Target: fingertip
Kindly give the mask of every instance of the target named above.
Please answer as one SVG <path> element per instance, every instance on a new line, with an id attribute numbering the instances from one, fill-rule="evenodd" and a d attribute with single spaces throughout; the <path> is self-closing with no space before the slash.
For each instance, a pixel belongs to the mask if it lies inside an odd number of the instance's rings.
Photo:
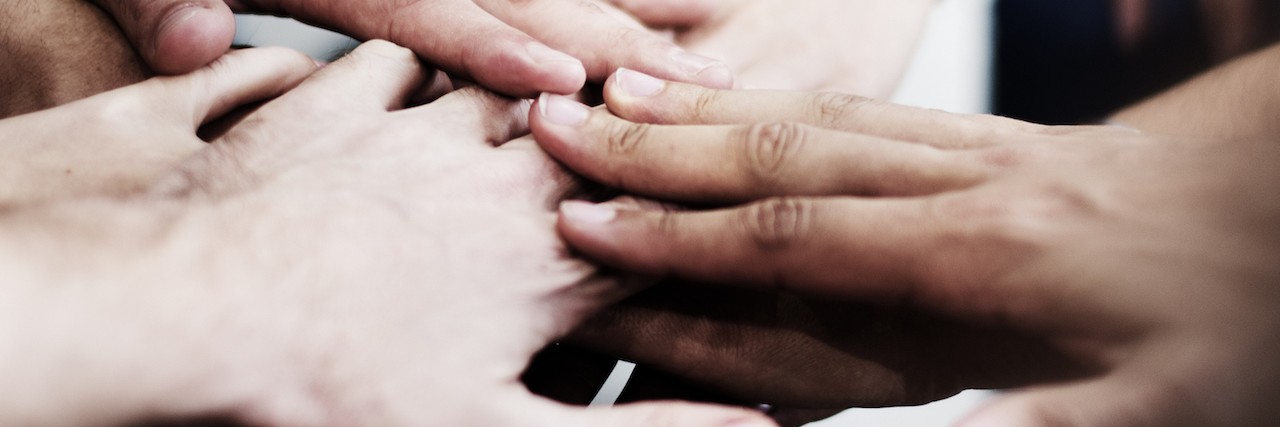
<path id="1" fill-rule="evenodd" d="M 617 208 L 602 204 L 596 204 L 580 201 L 566 201 L 561 204 L 560 209 L 561 218 L 565 224 L 578 229 L 593 229 L 606 226 L 617 218 L 618 214 Z"/>
<path id="2" fill-rule="evenodd" d="M 726 65 L 722 63 L 704 70 L 698 74 L 696 82 L 705 87 L 713 89 L 720 89 L 731 90 L 738 87 L 736 74 Z"/>
<path id="3" fill-rule="evenodd" d="M 613 239 L 610 234 L 610 230 L 613 223 L 618 220 L 619 212 L 616 207 L 600 204 L 571 200 L 562 202 L 559 208 L 559 217 L 557 226 L 563 236 L 569 244 L 595 258 L 607 261 L 614 261 L 613 255 L 616 251 Z"/>
<path id="4" fill-rule="evenodd" d="M 559 157 L 568 153 L 569 141 L 573 139 L 575 129 L 583 124 L 589 119 L 591 112 L 588 107 L 562 95 L 544 93 L 536 100 L 529 113 L 529 124 L 538 143 L 553 156 Z"/>
<path id="5" fill-rule="evenodd" d="M 688 77 L 685 81 L 713 89 L 732 89 L 735 84 L 735 75 L 728 65 L 718 60 L 684 51 L 677 51 L 672 58 L 678 69 Z"/>
<path id="6" fill-rule="evenodd" d="M 604 97 L 607 108 L 614 114 L 626 119 L 642 122 L 653 123 L 656 115 L 651 109 L 661 109 L 658 100 L 667 94 L 672 86 L 670 82 L 633 69 L 621 68 L 609 78 L 604 87 Z"/>
<path id="7" fill-rule="evenodd" d="M 590 108 L 566 96 L 546 93 L 538 98 L 536 111 L 541 121 L 557 127 L 574 128 L 581 126 L 590 118 L 591 112 Z"/>
<path id="8" fill-rule="evenodd" d="M 539 42 L 532 41 L 525 44 L 525 52 L 531 67 L 536 72 L 533 81 L 537 83 L 535 90 L 563 95 L 571 95 L 581 90 L 585 85 L 587 78 L 586 70 L 583 63 L 574 57 L 551 48 Z"/>
<path id="9" fill-rule="evenodd" d="M 477 82 L 487 88 L 511 96 L 523 98 L 535 97 L 542 93 L 569 95 L 576 93 L 586 85 L 587 76 L 583 63 L 576 58 L 551 48 L 524 35 L 512 35 L 507 42 L 491 42 L 479 47 L 473 53 L 474 59 L 464 60 L 463 69 Z"/>
<path id="10" fill-rule="evenodd" d="M 659 94 L 665 90 L 667 86 L 667 81 L 645 74 L 641 72 L 624 68 L 619 68 L 610 79 L 608 88 L 614 91 L 613 95 L 623 98 L 647 98 L 655 96 Z"/>
<path id="11" fill-rule="evenodd" d="M 207 65 L 223 55 L 230 49 L 235 33 L 235 25 L 234 16 L 226 5 L 219 2 L 210 8 L 193 5 L 173 10 L 163 19 L 156 29 L 154 41 L 151 52 L 141 52 L 155 72 L 163 74 L 181 74 L 193 71 Z"/>
<path id="12" fill-rule="evenodd" d="M 572 168 L 582 173 L 581 167 L 591 167 L 590 152 L 583 149 L 585 142 L 581 129 L 590 120 L 593 112 L 589 107 L 565 96 L 543 93 L 530 109 L 528 124 L 538 145 L 550 155 Z"/>
<path id="13" fill-rule="evenodd" d="M 671 117 L 670 103 L 673 96 L 684 90 L 681 83 L 663 79 L 636 70 L 621 68 L 606 83 L 604 87 L 604 98 L 609 111 L 622 119 L 643 123 L 673 123 L 688 119 L 684 117 Z M 695 84 L 686 86 L 698 88 Z"/>

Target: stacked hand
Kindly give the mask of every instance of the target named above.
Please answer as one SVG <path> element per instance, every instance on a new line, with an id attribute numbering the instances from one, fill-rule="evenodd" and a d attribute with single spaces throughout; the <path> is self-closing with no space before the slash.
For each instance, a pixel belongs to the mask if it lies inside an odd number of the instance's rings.
<path id="1" fill-rule="evenodd" d="M 620 336 L 601 345 L 679 372 L 709 371 L 702 378 L 746 396 L 779 397 L 759 391 L 773 389 L 819 407 L 841 402 L 906 403 L 967 387 L 1038 382 L 1054 374 L 1075 380 L 1015 392 L 976 413 L 965 425 L 1264 425 L 1278 414 L 1270 401 L 1280 383 L 1280 370 L 1270 359 L 1280 348 L 1280 262 L 1280 200 L 1272 185 L 1280 180 L 1280 146 L 1264 140 L 1205 140 L 1152 135 L 1117 127 L 1047 127 L 988 116 L 964 116 L 889 105 L 843 95 L 713 91 L 621 71 L 606 86 L 607 110 L 591 110 L 556 95 L 541 99 L 530 121 L 540 144 L 557 159 L 589 178 L 649 197 L 725 208 L 678 212 L 605 204 L 566 203 L 559 229 L 575 248 L 599 261 L 643 273 L 871 304 L 880 310 L 914 312 L 1012 336 L 1031 337 L 1030 346 L 989 345 L 987 358 L 1020 361 L 984 377 L 948 375 L 947 367 L 964 366 L 974 352 L 952 352 L 965 346 L 916 343 L 943 372 L 914 371 L 911 361 L 858 368 L 859 361 L 895 360 L 849 344 L 843 337 L 881 336 L 870 330 L 877 315 L 832 311 L 831 303 L 769 302 L 754 305 L 801 322 L 766 320 L 765 327 L 738 327 L 738 334 L 765 333 L 783 341 L 773 348 L 747 338 L 708 339 L 722 324 L 670 315 L 647 324 L 673 335 L 666 347 L 655 347 L 653 329 L 632 348 Z M 787 381 L 811 378 L 814 362 L 836 375 L 884 382 L 889 389 L 881 396 L 822 395 L 826 382 Z M 982 345 L 1010 342 L 983 332 Z M 758 351 L 725 350 L 745 341 Z M 761 382 L 722 380 L 735 373 Z"/>
<path id="2" fill-rule="evenodd" d="M 800 90 L 832 90 L 878 98 L 888 97 L 894 91 L 912 53 L 934 0 L 820 0 L 797 2 L 770 0 L 739 0 L 721 1 L 699 0 L 609 0 L 651 27 L 676 29 L 676 42 L 686 49 L 725 61 L 736 74 L 738 83 L 746 88 Z"/>
<path id="3" fill-rule="evenodd" d="M 637 69 L 675 80 L 692 82 L 714 87 L 730 87 L 734 80 L 724 64 L 686 52 L 663 38 L 613 17 L 593 3 L 570 0 L 511 1 L 503 0 L 94 0 L 115 17 L 138 51 L 156 71 L 167 73 L 188 72 L 212 61 L 228 49 L 235 33 L 232 11 L 286 15 L 363 39 L 386 39 L 408 47 L 435 66 L 453 75 L 505 94 L 527 96 L 543 91 L 567 94 L 580 90 L 586 80 L 601 81 L 620 66 Z"/>
<path id="4" fill-rule="evenodd" d="M 472 90 L 456 92 L 428 105 L 405 109 L 404 100 L 422 80 L 422 71 L 410 51 L 375 41 L 316 73 L 311 60 L 278 48 L 235 52 L 188 76 L 160 78 L 54 109 L 1 122 L 4 135 L 30 135 L 31 142 L 103 138 L 105 143 L 160 139 L 174 141 L 174 155 L 190 156 L 175 169 L 148 174 L 159 181 L 116 199 L 78 199 L 7 211 L 1 216 L 4 301 L 0 301 L 0 361 L 8 387 L 25 396 L 59 396 L 55 399 L 0 399 L 0 425 L 69 425 L 127 423 L 146 417 L 226 415 L 253 425 L 290 426 L 358 425 L 555 426 L 654 425 L 687 426 L 772 425 L 760 416 L 743 410 L 674 403 L 658 403 L 599 410 L 571 408 L 531 395 L 517 380 L 532 354 L 594 311 L 633 290 L 598 275 L 593 267 L 568 255 L 554 229 L 554 206 L 574 189 L 574 180 L 528 138 L 510 139 L 526 131 L 527 104 Z M 294 88 L 254 112 L 206 147 L 194 134 L 200 123 L 246 102 L 273 97 Z M 146 121 L 148 127 L 119 126 Z"/>

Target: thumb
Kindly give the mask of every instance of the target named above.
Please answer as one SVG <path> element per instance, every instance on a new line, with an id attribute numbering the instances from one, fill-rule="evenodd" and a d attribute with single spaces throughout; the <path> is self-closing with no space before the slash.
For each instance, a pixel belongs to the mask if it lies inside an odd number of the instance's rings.
<path id="1" fill-rule="evenodd" d="M 223 0 L 92 0 L 113 16 L 139 54 L 155 72 L 162 74 L 180 74 L 196 70 L 224 54 L 230 47 L 234 37 L 235 25 L 234 16 Z"/>
<path id="2" fill-rule="evenodd" d="M 553 422 L 556 427 L 778 427 L 775 423 L 762 413 L 741 408 L 680 402 L 656 402 L 650 403 L 622 405 L 609 408 L 591 408 L 583 409 L 562 407 L 560 416 L 538 417 L 542 421 Z"/>

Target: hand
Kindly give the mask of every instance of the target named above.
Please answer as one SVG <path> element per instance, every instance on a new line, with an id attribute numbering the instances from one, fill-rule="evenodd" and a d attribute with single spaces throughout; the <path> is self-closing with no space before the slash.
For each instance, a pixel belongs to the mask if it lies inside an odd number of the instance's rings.
<path id="1" fill-rule="evenodd" d="M 0 340 L 0 369 L 9 387 L 61 399 L 46 406 L 0 399 L 0 425 L 61 425 L 127 423 L 144 416 L 184 417 L 222 413 L 251 425 L 284 426 L 370 425 L 391 426 L 450 425 L 575 426 L 640 425 L 686 426 L 771 425 L 764 417 L 744 410 L 661 402 L 606 410 L 570 408 L 533 396 L 517 380 L 534 353 L 594 311 L 630 292 L 569 255 L 554 231 L 554 205 L 573 189 L 574 180 L 528 138 L 509 140 L 525 130 L 526 104 L 471 89 L 452 93 L 429 105 L 404 110 L 404 100 L 422 81 L 422 71 L 412 53 L 384 42 L 372 42 L 315 74 L 287 94 L 261 107 L 140 196 L 114 203 L 101 200 L 71 201 L 0 216 L 0 259 L 17 260 L 4 267 L 7 300 L 0 302 L 0 335 L 17 343 Z M 281 67 L 307 73 L 314 67 L 306 57 L 269 50 L 234 52 L 214 66 L 192 76 L 152 81 L 151 86 L 174 86 L 173 95 L 199 88 L 221 94 L 219 79 L 246 70 Z M 196 108 L 163 110 L 149 123 L 181 130 L 194 140 L 191 123 L 208 106 L 196 95 Z M 155 99 L 138 96 L 168 91 L 113 92 L 84 101 L 101 112 Z M 71 379 L 59 375 L 63 360 L 78 360 Z M 14 327 L 19 325 L 55 325 L 53 334 Z M 123 376 L 136 386 L 122 393 L 117 385 Z M 86 284 L 63 294 L 67 284 Z M 57 393 L 66 383 L 74 393 Z"/>
<path id="2" fill-rule="evenodd" d="M 779 292 L 722 288 L 671 280 L 599 313 L 574 332 L 568 341 L 605 354 L 610 354 L 673 374 L 744 402 L 767 403 L 778 409 L 830 409 L 826 417 L 849 407 L 876 407 L 921 404 L 945 398 L 967 388 L 1007 388 L 1043 381 L 1069 379 L 1095 372 L 1035 337 L 1013 330 L 973 325 L 903 309 Z"/>
<path id="3" fill-rule="evenodd" d="M 605 88 L 608 110 L 633 123 L 550 96 L 541 101 L 530 122 L 541 145 L 563 163 L 587 177 L 642 195 L 668 200 L 747 205 L 679 214 L 569 203 L 562 207 L 560 230 L 575 248 L 602 262 L 646 273 L 862 301 L 947 316 L 964 322 L 1022 331 L 1040 337 L 1074 360 L 1103 367 L 1103 373 L 1067 383 L 1047 384 L 1008 395 L 976 413 L 963 425 L 1268 425 L 1278 414 L 1270 399 L 1280 386 L 1280 370 L 1271 359 L 1280 348 L 1280 262 L 1280 197 L 1271 187 L 1280 180 L 1280 146 L 1264 140 L 1211 141 L 1151 135 L 1116 127 L 1047 127 L 989 116 L 964 116 L 889 105 L 844 95 L 708 91 L 621 71 Z"/>
<path id="4" fill-rule="evenodd" d="M 220 60 L 191 76 L 158 78 L 55 108 L 0 121 L 0 204 L 27 204 L 94 195 L 127 196 L 146 190 L 162 177 L 169 174 L 183 161 L 206 148 L 207 144 L 196 135 L 197 128 L 244 105 L 273 98 L 294 87 L 316 69 L 311 61 L 267 61 L 261 57 L 273 54 L 297 60 L 290 50 L 265 49 Z M 74 79 L 95 80 L 81 71 Z M 99 81 L 112 78 L 109 69 Z"/>
<path id="5" fill-rule="evenodd" d="M 934 0 L 828 0 L 789 2 L 772 0 L 692 1 L 660 0 L 610 0 L 621 8 L 631 12 L 649 26 L 677 29 L 676 42 L 687 49 L 727 61 L 742 86 L 761 89 L 832 90 L 879 98 L 889 97 L 897 87 L 933 4 Z"/>
<path id="6" fill-rule="evenodd" d="M 280 14 L 322 26 L 362 39 L 385 39 L 402 44 L 453 76 L 474 81 L 490 89 L 511 95 L 531 96 L 539 92 L 573 93 L 582 88 L 585 80 L 601 81 L 619 67 L 627 67 L 676 80 L 693 82 L 713 87 L 731 87 L 734 79 L 724 64 L 688 53 L 658 36 L 615 19 L 594 4 L 573 0 L 503 1 L 499 0 L 95 0 L 113 15 L 145 59 L 160 73 L 181 73 L 204 65 L 227 50 L 235 33 L 232 11 Z"/>

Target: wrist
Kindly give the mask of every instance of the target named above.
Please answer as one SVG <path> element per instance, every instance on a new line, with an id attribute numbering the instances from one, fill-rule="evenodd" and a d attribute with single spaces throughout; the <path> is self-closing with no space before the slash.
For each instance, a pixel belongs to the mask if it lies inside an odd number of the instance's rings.
<path id="1" fill-rule="evenodd" d="M 270 360 L 272 342 L 245 343 L 254 327 L 266 327 L 236 306 L 235 292 L 221 287 L 221 274 L 211 271 L 209 248 L 217 247 L 207 226 L 195 223 L 187 208 L 165 203 L 102 201 L 82 201 L 31 211 L 0 215 L 0 259 L 9 264 L 0 277 L 0 288 L 6 295 L 0 314 L 0 377 L 5 377 L 6 398 L 0 401 L 0 425 L 116 425 L 154 418 L 173 418 L 231 412 L 269 387 Z"/>

